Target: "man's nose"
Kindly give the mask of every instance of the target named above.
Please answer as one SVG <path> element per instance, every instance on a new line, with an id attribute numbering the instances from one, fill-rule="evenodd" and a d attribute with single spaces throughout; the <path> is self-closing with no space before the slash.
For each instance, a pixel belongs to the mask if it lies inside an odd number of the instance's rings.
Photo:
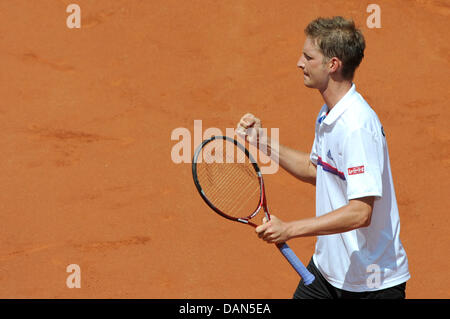
<path id="1" fill-rule="evenodd" d="M 303 56 L 301 56 L 297 63 L 297 67 L 303 69 L 304 69 L 304 65 L 305 67 Z"/>

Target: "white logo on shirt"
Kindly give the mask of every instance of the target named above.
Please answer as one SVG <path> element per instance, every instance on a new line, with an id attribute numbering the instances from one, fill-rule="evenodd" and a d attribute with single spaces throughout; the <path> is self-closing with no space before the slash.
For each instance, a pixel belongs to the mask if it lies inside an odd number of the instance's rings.
<path id="1" fill-rule="evenodd" d="M 360 166 L 354 167 L 351 168 L 348 168 L 348 174 L 351 175 L 361 174 L 364 173 L 365 169 L 364 170 L 364 165 Z"/>

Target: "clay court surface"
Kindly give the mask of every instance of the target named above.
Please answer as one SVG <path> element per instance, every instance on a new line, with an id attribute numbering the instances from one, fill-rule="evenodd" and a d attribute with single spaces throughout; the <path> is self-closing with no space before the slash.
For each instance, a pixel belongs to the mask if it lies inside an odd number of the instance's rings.
<path id="1" fill-rule="evenodd" d="M 314 135 L 314 121 L 322 102 L 319 92 L 304 87 L 302 74 L 296 67 L 304 39 L 303 29 L 309 21 L 319 16 L 341 15 L 353 18 L 363 31 L 367 44 L 366 54 L 355 79 L 357 88 L 377 112 L 386 130 L 401 220 L 401 238 L 409 258 L 411 278 L 407 286 L 407 298 L 449 298 L 449 192 L 450 140 L 448 103 L 449 99 L 449 2 L 434 0 L 376 1 L 381 9 L 381 29 L 369 29 L 366 25 L 368 1 L 292 1 L 64 0 L 0 0 L 0 128 L 1 170 L 0 215 L 0 298 L 291 298 L 299 278 L 274 247 L 259 240 L 250 228 L 222 220 L 204 204 L 193 185 L 190 163 L 175 164 L 171 158 L 171 149 L 179 141 L 171 140 L 172 130 L 185 127 L 193 134 L 194 120 L 202 120 L 202 127 L 233 128 L 245 112 L 257 113 L 267 128 L 278 128 L 281 143 L 306 151 L 310 150 Z M 269 207 L 273 213 L 285 221 L 314 215 L 315 188 L 302 183 L 281 170 L 265 177 Z M 305 264 L 313 254 L 315 237 L 288 242 Z M 81 5 L 82 29 L 68 29 L 66 7 L 72 3 Z M 77 263 L 81 268 L 81 288 L 68 289 L 66 266 Z"/>

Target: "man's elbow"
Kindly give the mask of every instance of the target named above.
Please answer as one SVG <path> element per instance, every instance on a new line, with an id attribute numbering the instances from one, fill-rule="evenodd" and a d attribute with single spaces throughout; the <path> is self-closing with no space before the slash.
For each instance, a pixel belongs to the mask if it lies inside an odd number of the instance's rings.
<path id="1" fill-rule="evenodd" d="M 357 213 L 358 218 L 357 219 L 357 228 L 367 227 L 370 226 L 374 202 L 374 197 L 364 197 L 366 198 L 361 198 L 356 200 L 352 200 L 351 203 Z"/>
<path id="2" fill-rule="evenodd" d="M 362 213 L 361 219 L 360 223 L 361 223 L 360 227 L 366 227 L 370 226 L 371 223 L 372 211 L 364 211 L 366 212 Z"/>

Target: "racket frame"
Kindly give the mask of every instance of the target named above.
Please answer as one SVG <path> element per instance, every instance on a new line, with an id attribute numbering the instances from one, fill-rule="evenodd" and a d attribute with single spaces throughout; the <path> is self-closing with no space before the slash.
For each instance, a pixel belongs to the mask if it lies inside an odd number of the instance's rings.
<path id="1" fill-rule="evenodd" d="M 260 169 L 251 153 L 241 144 L 236 140 L 227 136 L 213 136 L 208 139 L 204 140 L 197 148 L 194 153 L 192 163 L 192 171 L 194 183 L 196 187 L 202 198 L 211 209 L 221 216 L 230 220 L 240 222 L 251 226 L 256 227 L 258 226 L 249 220 L 254 217 L 258 214 L 263 206 L 267 218 L 270 219 L 270 215 L 268 213 L 266 205 L 265 195 L 264 184 L 262 176 Z M 209 143 L 213 141 L 220 139 L 225 140 L 233 143 L 242 151 L 243 151 L 250 161 L 257 175 L 259 181 L 260 187 L 260 200 L 256 208 L 253 213 L 246 217 L 239 217 L 241 218 L 230 216 L 228 215 L 216 207 L 207 197 L 202 188 L 198 179 L 197 172 L 197 167 L 198 159 L 202 149 Z"/>
<path id="2" fill-rule="evenodd" d="M 257 215 L 263 207 L 266 218 L 270 221 L 270 215 L 267 207 L 264 183 L 260 169 L 253 157 L 250 153 L 244 146 L 234 139 L 226 136 L 212 136 L 212 137 L 203 141 L 201 145 L 198 146 L 194 154 L 192 162 L 192 171 L 194 182 L 198 191 L 202 198 L 210 208 L 221 216 L 228 219 L 246 224 L 256 228 L 256 224 L 250 221 L 250 219 Z M 253 213 L 246 217 L 242 218 L 238 218 L 230 216 L 220 210 L 211 203 L 206 196 L 197 178 L 197 160 L 201 151 L 205 145 L 216 139 L 223 139 L 234 143 L 237 147 L 243 151 L 250 160 L 258 176 L 260 187 L 260 200 L 256 209 Z M 315 280 L 315 276 L 311 274 L 292 250 L 286 243 L 277 243 L 276 246 L 287 260 L 302 278 L 306 286 L 309 285 Z"/>

